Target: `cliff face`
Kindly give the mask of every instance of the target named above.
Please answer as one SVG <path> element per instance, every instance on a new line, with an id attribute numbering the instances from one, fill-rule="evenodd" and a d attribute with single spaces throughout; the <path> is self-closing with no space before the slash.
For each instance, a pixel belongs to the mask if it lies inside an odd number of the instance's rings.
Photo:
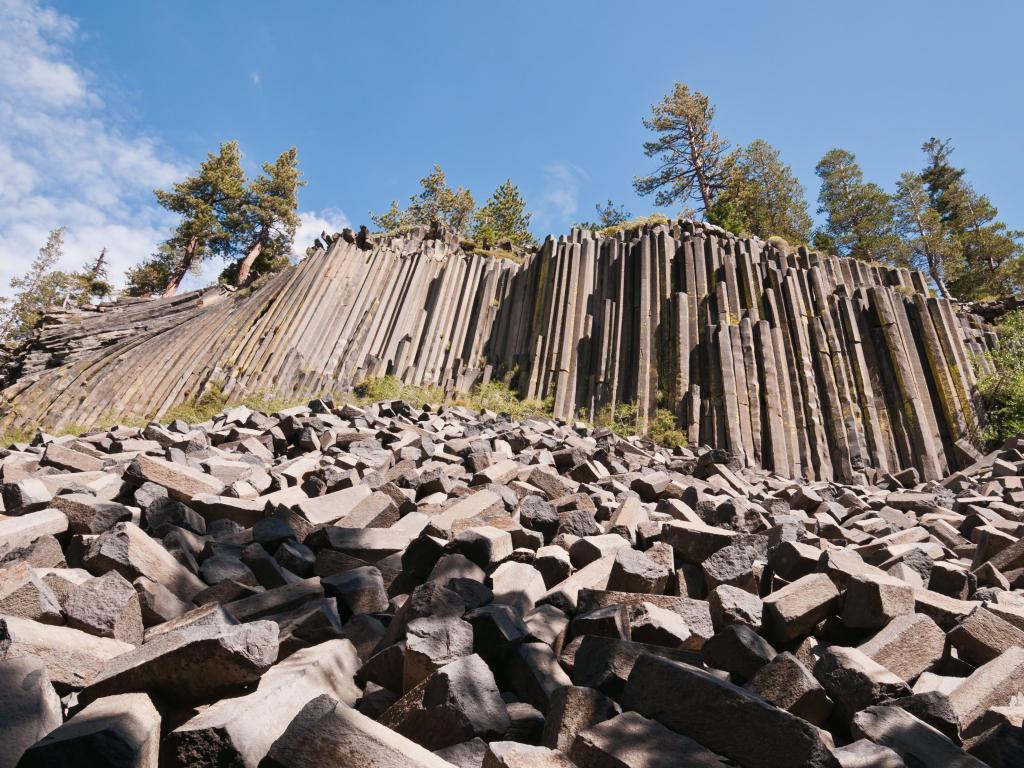
<path id="1" fill-rule="evenodd" d="M 690 440 L 728 450 L 744 463 L 811 479 L 854 480 L 865 467 L 894 471 L 914 466 L 924 479 L 936 479 L 966 461 L 978 429 L 977 367 L 992 335 L 981 321 L 930 295 L 921 274 L 801 251 L 789 254 L 756 239 L 738 239 L 716 228 L 685 221 L 602 237 L 578 230 L 518 260 L 464 252 L 457 244 L 412 234 L 403 238 L 336 236 L 297 266 L 240 295 L 210 289 L 169 299 L 137 301 L 52 317 L 36 339 L 7 362 L 2 385 L 3 425 L 85 426 L 130 413 L 157 416 L 216 382 L 230 398 L 267 389 L 285 396 L 311 395 L 345 388 L 368 376 L 392 374 L 409 383 L 465 389 L 487 378 L 507 378 L 525 397 L 552 397 L 557 417 L 591 416 L 614 403 L 636 403 L 642 421 L 662 407 L 674 413 Z"/>

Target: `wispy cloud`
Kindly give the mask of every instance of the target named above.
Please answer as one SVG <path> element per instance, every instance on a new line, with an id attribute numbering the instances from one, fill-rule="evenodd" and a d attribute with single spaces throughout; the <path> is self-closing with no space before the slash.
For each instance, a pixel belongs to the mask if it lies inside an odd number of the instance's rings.
<path id="1" fill-rule="evenodd" d="M 336 209 L 324 209 L 320 211 L 299 211 L 300 223 L 293 243 L 292 254 L 293 258 L 299 259 L 304 257 L 307 248 L 325 231 L 331 235 L 339 232 L 343 229 L 351 226 L 349 219 L 343 211 Z"/>
<path id="2" fill-rule="evenodd" d="M 253 71 L 250 75 L 251 82 L 255 87 L 260 88 L 262 84 L 261 74 L 257 71 Z"/>
<path id="3" fill-rule="evenodd" d="M 546 232 L 563 228 L 570 224 L 579 207 L 579 196 L 582 185 L 590 178 L 584 169 L 568 163 L 557 163 L 547 166 L 544 170 L 545 182 L 539 205 L 534 218 L 537 228 Z"/>
<path id="4" fill-rule="evenodd" d="M 171 218 L 153 202 L 152 189 L 172 183 L 186 171 L 155 138 L 122 127 L 103 102 L 101 84 L 75 60 L 70 47 L 78 34 L 76 21 L 35 0 L 0 0 L 0 293 L 8 293 L 8 278 L 25 270 L 53 227 L 67 227 L 65 268 L 76 268 L 107 246 L 112 278 L 119 280 L 125 268 L 152 252 L 171 224 Z"/>

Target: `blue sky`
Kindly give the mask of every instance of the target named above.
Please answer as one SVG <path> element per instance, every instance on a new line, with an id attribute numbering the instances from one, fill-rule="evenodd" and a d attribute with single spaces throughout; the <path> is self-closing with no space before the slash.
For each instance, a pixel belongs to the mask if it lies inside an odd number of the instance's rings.
<path id="1" fill-rule="evenodd" d="M 543 2 L 280 2 L 0 0 L 0 294 L 10 276 L 24 270 L 52 226 L 68 226 L 67 264 L 74 267 L 106 245 L 117 273 L 148 253 L 174 221 L 153 205 L 150 189 L 173 182 L 225 139 L 238 139 L 251 169 L 295 143 L 309 185 L 301 191 L 299 253 L 320 229 L 367 222 L 367 212 L 407 198 L 433 163 L 441 163 L 453 184 L 469 186 L 481 202 L 507 176 L 520 186 L 534 215 L 535 234 L 558 233 L 593 213 L 593 203 L 612 197 L 637 215 L 653 211 L 653 201 L 635 197 L 630 180 L 652 166 L 642 153 L 642 118 L 677 79 L 701 89 L 718 105 L 718 130 L 736 145 L 761 137 L 776 146 L 806 185 L 813 210 L 818 185 L 813 165 L 833 145 L 855 151 L 868 177 L 890 189 L 901 171 L 921 166 L 920 144 L 930 136 L 951 137 L 975 187 L 989 195 L 1010 225 L 1024 228 L 1024 81 L 1019 51 L 1024 5 L 1018 2 L 888 2 Z"/>

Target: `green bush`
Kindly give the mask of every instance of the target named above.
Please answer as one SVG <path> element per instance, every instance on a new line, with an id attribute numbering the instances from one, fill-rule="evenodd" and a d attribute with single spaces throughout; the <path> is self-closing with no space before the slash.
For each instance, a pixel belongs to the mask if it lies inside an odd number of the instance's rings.
<path id="1" fill-rule="evenodd" d="M 418 386 L 405 384 L 393 376 L 366 378 L 354 387 L 354 393 L 359 403 L 366 404 L 390 400 L 403 400 L 417 406 L 440 403 L 444 401 L 444 393 L 442 387 Z"/>
<path id="2" fill-rule="evenodd" d="M 476 386 L 467 394 L 461 394 L 454 399 L 454 404 L 461 405 L 472 410 L 487 410 L 509 414 L 512 419 L 519 420 L 533 416 L 550 417 L 553 412 L 553 399 L 537 400 L 524 400 L 508 385 L 500 381 L 491 381 Z"/>
<path id="3" fill-rule="evenodd" d="M 407 385 L 392 376 L 365 379 L 353 389 L 359 403 L 366 404 L 387 400 L 403 400 L 415 406 L 445 403 L 461 406 L 475 411 L 486 410 L 509 414 L 511 418 L 517 420 L 533 416 L 552 416 L 553 402 L 550 398 L 543 401 L 521 399 L 513 389 L 503 382 L 495 381 L 477 385 L 469 393 L 455 393 L 446 399 L 444 390 L 440 387 Z"/>
<path id="4" fill-rule="evenodd" d="M 629 231 L 638 229 L 644 226 L 663 225 L 671 224 L 669 218 L 660 213 L 656 213 L 649 216 L 636 218 L 616 224 L 605 227 L 599 230 L 599 233 L 606 236 L 611 236 L 623 231 Z"/>
<path id="5" fill-rule="evenodd" d="M 595 426 L 605 427 L 621 437 L 629 437 L 638 434 L 638 408 L 636 403 L 629 403 L 619 402 L 614 407 L 607 405 L 599 410 L 594 420 Z"/>
<path id="6" fill-rule="evenodd" d="M 688 445 L 685 433 L 677 427 L 675 416 L 666 408 L 657 408 L 649 423 L 645 434 L 638 427 L 638 408 L 636 403 L 617 403 L 615 407 L 606 406 L 600 410 L 595 418 L 595 426 L 606 427 L 621 437 L 629 437 L 635 435 L 645 436 L 655 443 L 666 447 L 683 446 Z"/>
<path id="7" fill-rule="evenodd" d="M 254 411 L 271 413 L 307 403 L 309 398 L 284 398 L 267 390 L 254 390 L 238 400 L 230 400 L 224 395 L 222 382 L 212 382 L 199 398 L 173 406 L 159 419 L 166 424 L 179 419 L 191 425 L 201 423 L 212 419 L 224 411 L 236 406 L 242 405 Z"/>
<path id="8" fill-rule="evenodd" d="M 993 442 L 1000 442 L 1024 432 L 1024 311 L 1018 310 L 1004 316 L 997 325 L 1000 346 L 988 355 L 996 370 L 980 379 L 979 388 L 984 400 L 989 423 L 984 436 Z"/>
<path id="9" fill-rule="evenodd" d="M 671 447 L 687 445 L 687 438 L 685 433 L 677 427 L 675 416 L 668 409 L 658 408 L 655 413 L 648 428 L 648 435 L 652 441 L 660 445 Z"/>

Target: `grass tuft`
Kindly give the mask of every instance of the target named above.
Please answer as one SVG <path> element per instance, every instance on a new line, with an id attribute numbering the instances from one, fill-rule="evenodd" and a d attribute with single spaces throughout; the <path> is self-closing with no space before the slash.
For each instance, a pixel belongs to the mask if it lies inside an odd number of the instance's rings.
<path id="1" fill-rule="evenodd" d="M 620 232 L 638 229 L 645 226 L 664 225 L 670 224 L 669 218 L 662 214 L 656 213 L 649 216 L 636 218 L 617 224 L 606 227 L 596 231 L 601 235 L 610 236 L 614 235 Z"/>

